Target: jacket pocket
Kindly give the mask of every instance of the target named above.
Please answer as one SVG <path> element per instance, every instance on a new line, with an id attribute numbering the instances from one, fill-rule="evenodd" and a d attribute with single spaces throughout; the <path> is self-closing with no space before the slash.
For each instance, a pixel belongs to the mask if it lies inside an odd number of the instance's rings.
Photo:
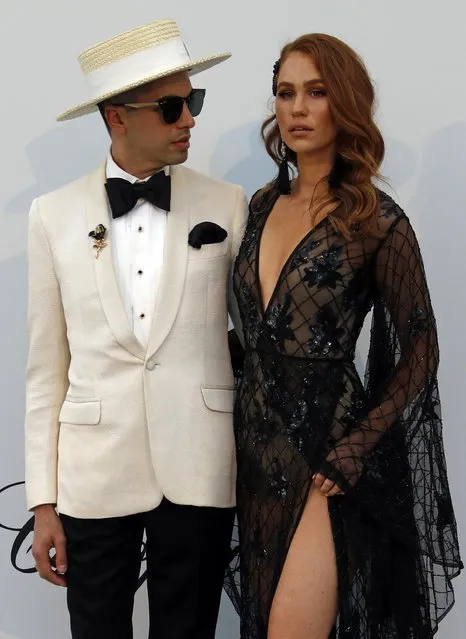
<path id="1" fill-rule="evenodd" d="M 209 259 L 216 259 L 224 257 L 227 255 L 228 248 L 227 239 L 219 243 L 208 244 L 204 244 L 200 249 L 195 249 L 190 246 L 188 252 L 188 260 L 193 261 Z"/>
<path id="2" fill-rule="evenodd" d="M 81 401 L 65 400 L 60 411 L 59 418 L 59 422 L 62 423 L 90 425 L 95 425 L 99 423 L 101 418 L 101 404 L 100 400 L 85 400 Z"/>
<path id="3" fill-rule="evenodd" d="M 235 395 L 235 392 L 233 388 L 210 387 L 202 386 L 201 390 L 205 404 L 209 409 L 220 412 L 233 412 L 233 407 Z"/>

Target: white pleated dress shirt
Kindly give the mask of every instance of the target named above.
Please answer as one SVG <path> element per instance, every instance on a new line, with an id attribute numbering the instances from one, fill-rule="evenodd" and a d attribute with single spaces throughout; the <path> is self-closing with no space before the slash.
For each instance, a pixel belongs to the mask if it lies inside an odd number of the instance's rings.
<path id="1" fill-rule="evenodd" d="M 140 198 L 132 211 L 116 219 L 112 218 L 110 210 L 111 228 L 111 240 L 112 253 L 117 280 L 128 319 L 137 338 L 143 346 L 147 349 L 150 328 L 159 289 L 163 261 L 166 227 L 167 212 Z M 106 178 L 121 178 L 133 183 L 141 180 L 127 173 L 117 165 L 110 152 L 107 159 Z M 165 167 L 165 173 L 169 175 L 169 169 Z"/>

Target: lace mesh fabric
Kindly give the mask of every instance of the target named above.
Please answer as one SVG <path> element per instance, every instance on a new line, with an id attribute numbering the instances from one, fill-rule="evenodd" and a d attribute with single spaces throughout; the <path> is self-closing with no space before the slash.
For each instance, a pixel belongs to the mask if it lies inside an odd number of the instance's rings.
<path id="1" fill-rule="evenodd" d="M 258 254 L 262 229 L 279 195 L 273 186 L 255 195 L 251 203 L 250 218 L 234 269 L 234 289 L 239 303 L 245 339 L 244 368 L 239 381 L 235 412 L 238 467 L 238 521 L 226 589 L 241 617 L 241 639 L 266 639 L 269 612 L 286 556 L 308 497 L 313 473 L 320 470 L 339 484 L 346 495 L 329 499 L 329 511 L 337 557 L 339 613 L 333 636 L 337 639 L 426 639 L 432 637 L 440 620 L 455 602 L 451 580 L 461 569 L 456 527 L 447 478 L 437 380 L 438 352 L 436 328 L 418 244 L 408 218 L 389 196 L 380 192 L 382 238 L 369 237 L 346 240 L 325 219 L 304 237 L 285 263 L 268 306 L 264 308 L 258 280 Z M 365 317 L 372 308 L 374 317 L 364 386 L 354 366 L 355 348 Z"/>

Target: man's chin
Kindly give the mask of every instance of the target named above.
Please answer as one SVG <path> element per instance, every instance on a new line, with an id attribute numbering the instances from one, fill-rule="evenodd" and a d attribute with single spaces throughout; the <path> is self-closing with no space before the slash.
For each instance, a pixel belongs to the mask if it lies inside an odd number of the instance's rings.
<path id="1" fill-rule="evenodd" d="M 187 150 L 185 151 L 178 151 L 174 153 L 171 154 L 170 161 L 166 164 L 175 165 L 185 163 L 188 158 L 189 154 Z"/>

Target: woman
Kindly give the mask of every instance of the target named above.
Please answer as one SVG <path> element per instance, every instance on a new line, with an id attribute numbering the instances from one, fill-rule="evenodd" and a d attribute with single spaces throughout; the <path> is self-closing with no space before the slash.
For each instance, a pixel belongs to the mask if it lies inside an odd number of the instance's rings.
<path id="1" fill-rule="evenodd" d="M 243 376 L 239 386 L 235 410 L 238 459 L 238 510 L 241 575 L 241 635 L 243 639 L 429 639 L 454 601 L 451 580 L 461 569 L 455 521 L 446 474 L 437 385 L 438 346 L 435 324 L 418 244 L 408 218 L 393 200 L 373 185 L 384 155 L 384 141 L 373 119 L 374 91 L 366 70 L 356 53 L 336 38 L 313 33 L 286 45 L 274 69 L 275 114 L 264 123 L 262 133 L 268 153 L 280 167 L 278 178 L 252 197 L 248 226 L 234 269 L 234 287 L 243 320 L 246 350 Z M 355 347 L 363 322 L 373 308 L 371 342 L 364 388 L 354 366 Z M 288 163 L 297 169 L 296 178 L 289 182 Z"/>

